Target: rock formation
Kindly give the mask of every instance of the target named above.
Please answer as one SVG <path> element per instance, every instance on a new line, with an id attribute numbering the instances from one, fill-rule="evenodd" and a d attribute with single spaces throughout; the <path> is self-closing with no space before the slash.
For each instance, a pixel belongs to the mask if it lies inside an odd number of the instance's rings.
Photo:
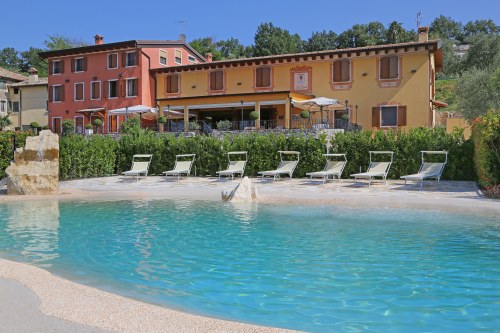
<path id="1" fill-rule="evenodd" d="M 7 185 L 7 194 L 22 195 L 55 194 L 58 192 L 59 164 L 59 136 L 48 130 L 42 130 L 38 136 L 27 137 L 25 148 L 18 148 L 14 155 L 14 160 L 6 170 L 8 178 Z"/>
<path id="2" fill-rule="evenodd" d="M 249 178 L 245 176 L 239 184 L 231 191 L 222 191 L 222 201 L 239 202 L 250 202 L 256 199 L 257 195 L 256 190 Z"/>

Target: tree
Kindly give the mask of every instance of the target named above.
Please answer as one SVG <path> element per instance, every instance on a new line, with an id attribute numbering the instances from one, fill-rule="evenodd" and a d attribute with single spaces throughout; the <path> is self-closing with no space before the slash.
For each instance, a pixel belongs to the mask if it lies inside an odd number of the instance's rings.
<path id="1" fill-rule="evenodd" d="M 20 68 L 21 72 L 28 73 L 29 68 L 33 67 L 37 69 L 40 77 L 48 77 L 48 65 L 44 60 L 39 57 L 38 53 L 44 51 L 39 48 L 30 47 L 29 50 L 21 52 L 21 60 L 22 60 Z"/>
<path id="2" fill-rule="evenodd" d="M 442 74 L 446 77 L 455 77 L 461 74 L 464 69 L 464 65 L 463 61 L 461 57 L 455 53 L 454 45 L 453 41 L 449 40 L 443 40 L 442 45 L 443 63 L 443 67 Z"/>
<path id="3" fill-rule="evenodd" d="M 20 68 L 21 60 L 19 56 L 18 55 L 18 51 L 11 47 L 6 47 L 0 51 L 0 66 L 9 70 L 18 72 Z"/>
<path id="4" fill-rule="evenodd" d="M 2 131 L 7 127 L 9 126 L 13 123 L 9 117 L 9 115 L 1 116 L 0 114 L 0 130 L 2 130 Z"/>
<path id="5" fill-rule="evenodd" d="M 434 38 L 449 39 L 457 41 L 463 41 L 463 30 L 462 23 L 454 20 L 450 17 L 446 17 L 442 15 L 435 19 L 434 19 L 430 26 L 429 32 Z"/>
<path id="6" fill-rule="evenodd" d="M 500 64 L 484 69 L 472 68 L 463 73 L 457 85 L 456 92 L 459 109 L 464 118 L 470 121 L 485 114 L 489 111 L 493 111 L 500 110 Z"/>
<path id="7" fill-rule="evenodd" d="M 192 47 L 199 53 L 204 56 L 208 53 L 211 53 L 214 61 L 219 60 L 221 60 L 222 56 L 220 52 L 217 50 L 217 46 L 214 42 L 212 37 L 207 37 L 203 38 L 200 38 L 192 40 L 189 44 Z"/>
<path id="8" fill-rule="evenodd" d="M 311 36 L 308 40 L 304 42 L 304 51 L 309 52 L 329 50 L 333 50 L 337 48 L 337 34 L 331 30 L 329 31 L 324 30 L 320 32 L 313 32 Z"/>
<path id="9" fill-rule="evenodd" d="M 254 39 L 254 45 L 253 56 L 266 56 L 280 54 L 284 54 L 297 53 L 302 51 L 302 40 L 298 34 L 293 35 L 287 30 L 275 26 L 271 23 L 261 23 L 257 29 Z"/>
<path id="10" fill-rule="evenodd" d="M 368 37 L 367 42 L 368 40 L 368 45 L 372 45 L 383 44 L 385 43 L 386 35 L 386 29 L 382 23 L 375 21 L 368 23 L 368 25 L 366 25 L 366 33 Z"/>
<path id="11" fill-rule="evenodd" d="M 465 38 L 467 38 L 479 34 L 484 34 L 491 35 L 500 33 L 500 27 L 495 24 L 493 20 L 489 19 L 490 20 L 485 20 L 481 20 L 469 21 L 463 28 L 463 33 Z"/>
<path id="12" fill-rule="evenodd" d="M 49 35 L 48 38 L 43 43 L 50 51 L 57 50 L 87 46 L 89 45 L 89 44 L 83 41 L 77 39 L 73 39 L 69 37 L 62 35 L 57 34 L 53 35 Z"/>
<path id="13" fill-rule="evenodd" d="M 218 51 L 221 55 L 221 59 L 233 59 L 240 58 L 245 56 L 245 47 L 240 43 L 238 39 L 230 38 L 231 39 L 218 41 L 215 45 Z"/>
<path id="14" fill-rule="evenodd" d="M 385 42 L 391 44 L 415 41 L 416 39 L 416 35 L 415 31 L 411 30 L 407 30 L 403 27 L 402 23 L 396 22 L 398 21 L 394 21 L 389 24 L 389 26 L 386 31 L 385 38 Z"/>
<path id="15" fill-rule="evenodd" d="M 463 62 L 463 66 L 465 69 L 474 68 L 482 69 L 490 67 L 493 64 L 498 64 L 500 67 L 500 36 L 496 34 L 493 35 L 479 34 L 474 36 L 469 39 L 470 47 L 467 53 Z"/>

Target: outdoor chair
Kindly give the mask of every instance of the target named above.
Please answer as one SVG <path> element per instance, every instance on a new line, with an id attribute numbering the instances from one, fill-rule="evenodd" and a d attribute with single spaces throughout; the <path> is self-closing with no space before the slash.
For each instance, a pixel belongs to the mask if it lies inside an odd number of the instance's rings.
<path id="1" fill-rule="evenodd" d="M 369 151 L 370 159 L 370 163 L 367 171 L 363 173 L 350 174 L 350 176 L 356 179 L 368 179 L 368 185 L 370 186 L 372 181 L 375 177 L 379 177 L 383 179 L 387 185 L 387 176 L 389 172 L 391 166 L 393 162 L 393 158 L 394 152 L 390 151 Z M 390 162 L 384 161 L 374 161 L 376 155 L 390 155 Z"/>
<path id="2" fill-rule="evenodd" d="M 233 152 L 228 152 L 228 158 L 229 162 L 226 170 L 219 171 L 215 172 L 219 175 L 219 180 L 221 176 L 230 176 L 233 180 L 235 174 L 239 174 L 242 179 L 244 172 L 248 160 L 247 151 L 235 151 Z M 244 155 L 244 160 L 235 158 L 237 156 L 241 156 Z"/>
<path id="3" fill-rule="evenodd" d="M 323 154 L 326 160 L 326 164 L 325 165 L 324 170 L 310 173 L 306 173 L 306 176 L 310 176 L 310 181 L 313 181 L 313 178 L 320 178 L 323 184 L 331 177 L 332 181 L 336 177 L 339 181 L 347 162 L 346 154 Z M 342 160 L 331 160 L 332 157 L 342 157 Z"/>
<path id="4" fill-rule="evenodd" d="M 179 180 L 181 175 L 184 174 L 189 177 L 191 171 L 192 165 L 195 159 L 195 154 L 182 154 L 180 155 L 176 155 L 176 160 L 175 165 L 173 170 L 171 170 L 163 172 L 163 175 L 164 173 L 167 181 L 169 176 L 177 176 L 177 180 Z"/>
<path id="5" fill-rule="evenodd" d="M 294 171 L 299 161 L 300 152 L 296 151 L 279 151 L 280 157 L 280 163 L 277 169 L 273 170 L 257 172 L 261 175 L 261 178 L 263 181 L 265 176 L 273 177 L 273 181 L 279 178 L 283 174 L 288 175 L 291 179 Z M 284 156 L 289 156 L 287 155 L 296 156 L 296 159 L 292 160 L 284 160 Z"/>
<path id="6" fill-rule="evenodd" d="M 423 187 L 423 181 L 426 179 L 436 179 L 436 182 L 439 183 L 442 174 L 447 163 L 448 157 L 448 151 L 421 151 L 421 160 L 422 162 L 420 167 L 418 173 L 409 175 L 401 176 L 401 178 L 405 180 L 405 186 L 408 180 L 413 181 L 420 181 L 420 191 Z M 426 155 L 444 155 L 445 157 L 444 162 L 426 162 Z"/>
<path id="7" fill-rule="evenodd" d="M 136 176 L 136 181 L 138 181 L 139 175 L 144 175 L 147 177 L 149 169 L 150 164 L 152 159 L 152 155 L 148 154 L 135 154 L 137 155 L 133 155 L 132 165 L 131 170 L 123 172 L 122 171 L 122 175 L 129 176 Z"/>

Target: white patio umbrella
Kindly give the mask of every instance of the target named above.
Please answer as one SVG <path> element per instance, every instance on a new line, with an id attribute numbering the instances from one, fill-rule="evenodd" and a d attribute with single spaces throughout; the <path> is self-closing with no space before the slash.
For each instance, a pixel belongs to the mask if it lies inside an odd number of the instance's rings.
<path id="1" fill-rule="evenodd" d="M 311 112 L 321 112 L 321 121 L 323 121 L 323 111 L 327 111 L 340 110 L 347 108 L 343 103 L 338 100 L 324 97 L 320 97 L 316 98 L 302 101 L 294 101 L 294 105 L 304 110 Z"/>
<path id="2" fill-rule="evenodd" d="M 124 115 L 128 118 L 128 115 L 139 114 L 142 119 L 142 114 L 149 113 L 157 113 L 157 109 L 152 107 L 141 105 L 133 105 L 135 106 L 126 107 L 115 109 L 108 111 L 108 114 L 113 115 Z"/>

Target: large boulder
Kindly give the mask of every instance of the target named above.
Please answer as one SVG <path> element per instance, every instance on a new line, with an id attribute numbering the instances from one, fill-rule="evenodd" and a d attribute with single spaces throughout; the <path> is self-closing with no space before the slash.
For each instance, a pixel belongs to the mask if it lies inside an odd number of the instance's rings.
<path id="1" fill-rule="evenodd" d="M 252 184 L 251 180 L 245 176 L 239 184 L 231 191 L 222 191 L 222 201 L 241 202 L 250 202 L 256 199 L 257 196 L 256 189 Z"/>
<path id="2" fill-rule="evenodd" d="M 59 178 L 59 136 L 48 130 L 42 130 L 38 136 L 27 137 L 25 148 L 19 148 L 15 151 L 14 160 L 6 170 L 8 179 L 7 184 L 7 194 L 23 195 L 55 194 L 58 192 Z"/>

